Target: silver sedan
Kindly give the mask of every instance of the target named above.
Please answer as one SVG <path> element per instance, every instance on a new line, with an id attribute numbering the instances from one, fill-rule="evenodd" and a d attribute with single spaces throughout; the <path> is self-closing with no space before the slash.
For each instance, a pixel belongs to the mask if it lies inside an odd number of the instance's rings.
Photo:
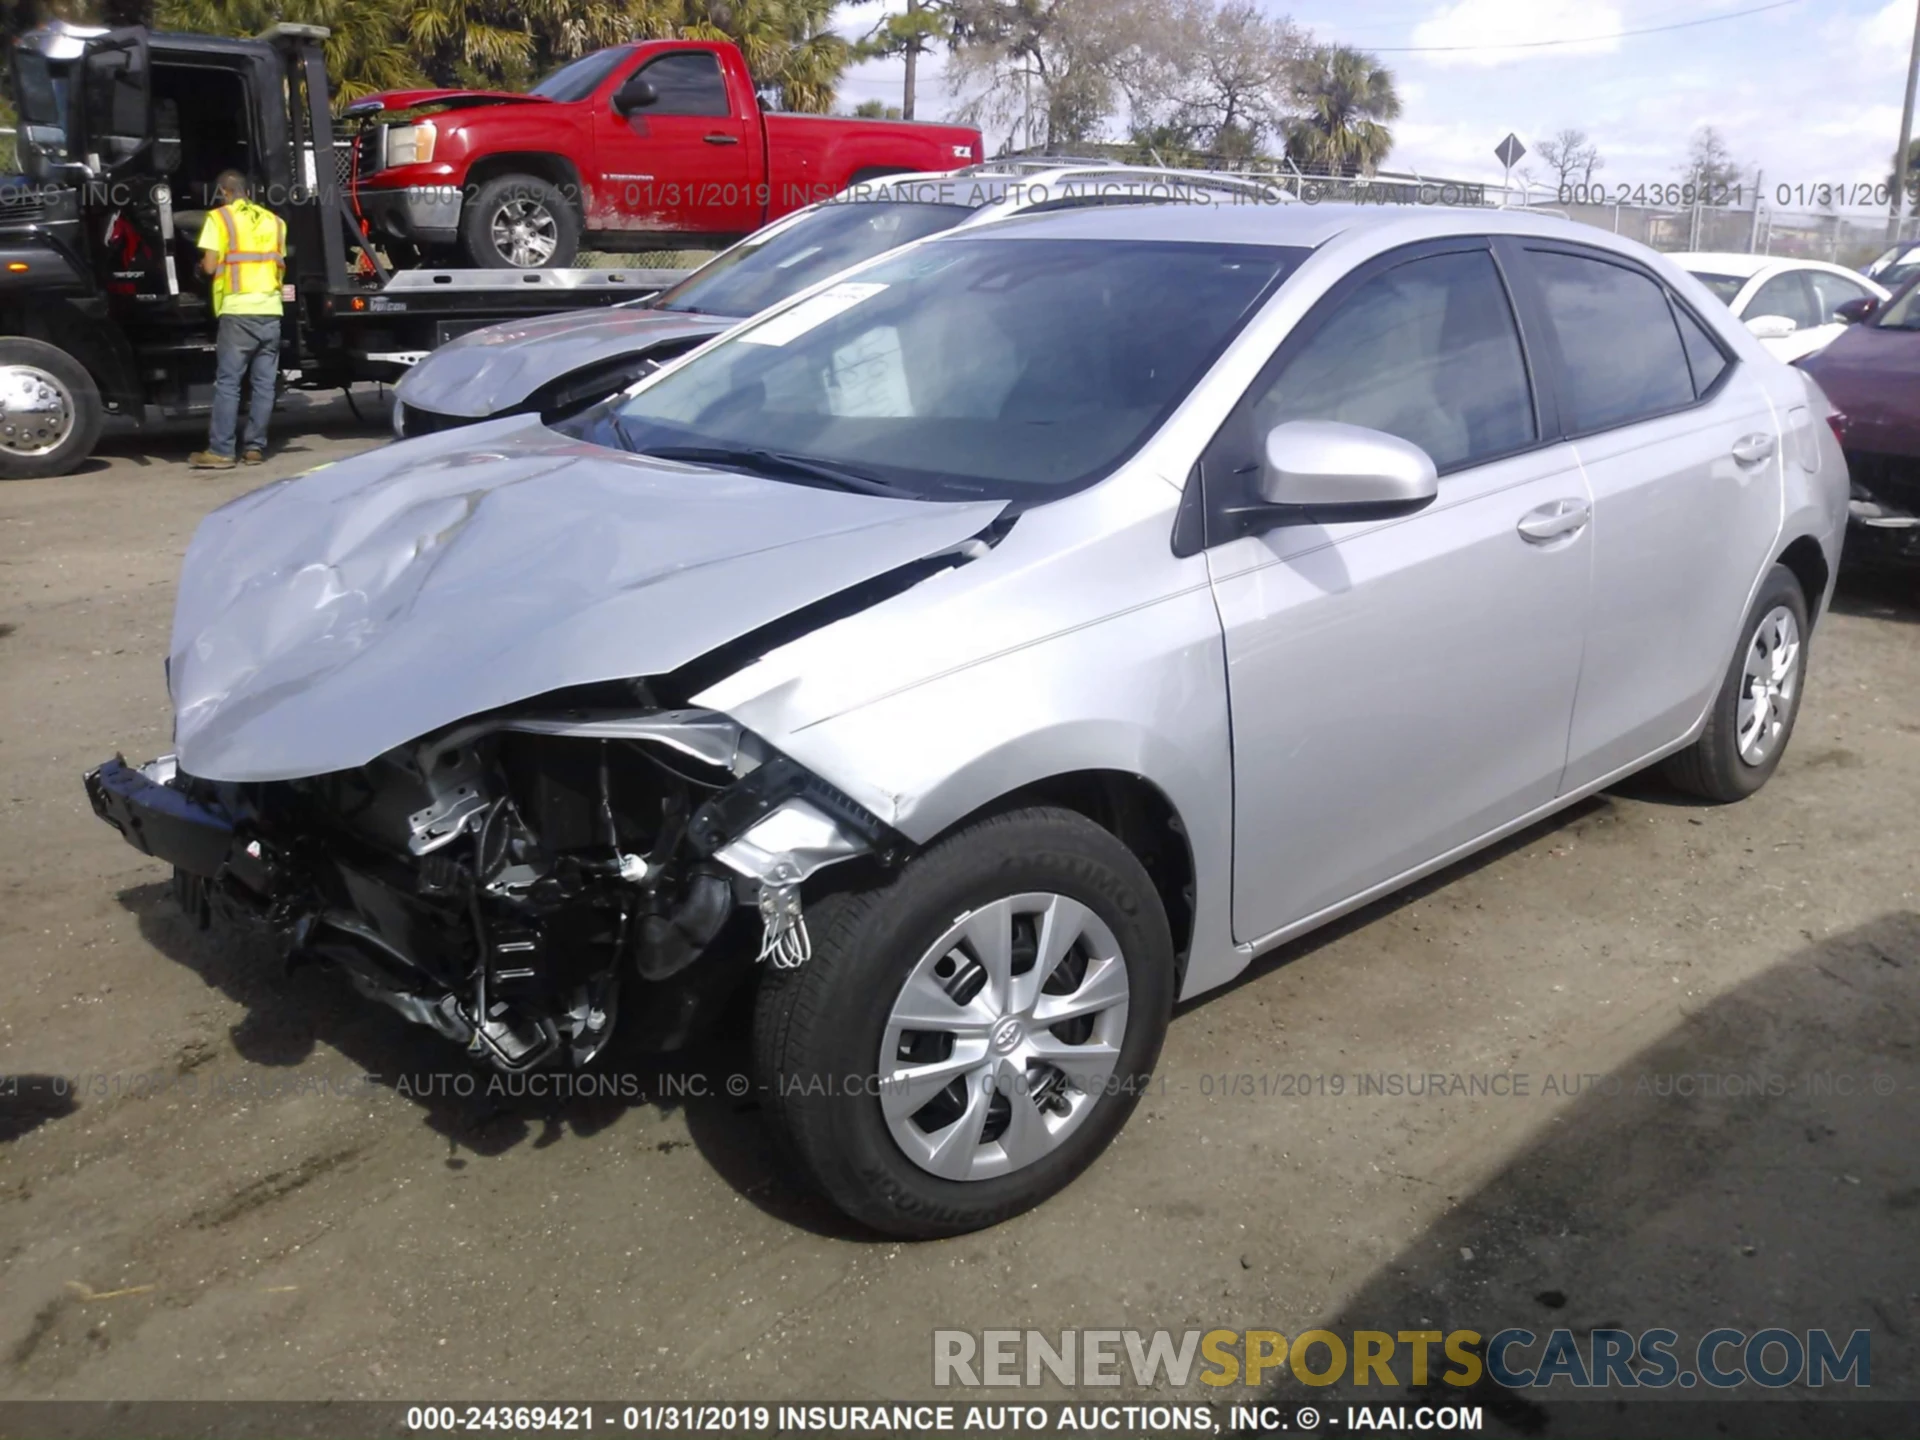
<path id="1" fill-rule="evenodd" d="M 205 521 L 185 563 L 169 670 L 180 754 L 138 769 L 110 761 L 87 778 L 95 808 L 137 846 L 174 862 L 190 909 L 258 914 L 376 998 L 502 1069 L 595 1065 L 616 1024 L 671 1047 L 751 985 L 763 1095 L 805 1177 L 852 1216 L 895 1235 L 936 1236 L 992 1224 L 1059 1191 L 1115 1137 L 1153 1071 L 1174 1003 L 1226 983 L 1259 954 L 1649 765 L 1711 802 L 1753 793 L 1779 764 L 1802 699 L 1808 644 L 1838 561 L 1849 487 L 1824 396 L 1772 357 L 1696 281 L 1643 247 L 1557 220 L 1470 211 L 1144 207 L 1027 217 L 928 239 L 822 283 L 556 428 L 522 417 L 409 441 L 244 497 Z"/>

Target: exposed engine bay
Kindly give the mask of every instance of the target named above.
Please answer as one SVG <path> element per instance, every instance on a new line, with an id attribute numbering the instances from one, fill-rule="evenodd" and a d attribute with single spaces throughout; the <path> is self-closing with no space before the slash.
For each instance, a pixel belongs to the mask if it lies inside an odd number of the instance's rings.
<path id="1" fill-rule="evenodd" d="M 86 776 L 93 808 L 139 849 L 174 862 L 177 897 L 203 925 L 218 917 L 263 923 L 283 939 L 290 960 L 336 964 L 359 990 L 504 1071 L 592 1063 L 613 1035 L 623 1004 L 638 1006 L 650 1045 L 670 1049 L 755 963 L 802 964 L 809 950 L 799 885 L 821 867 L 864 854 L 890 863 L 897 838 L 856 803 L 717 712 L 660 707 L 643 682 L 620 682 L 461 722 L 349 770 L 275 782 L 213 782 L 184 774 L 170 756 L 137 769 L 115 760 Z"/>

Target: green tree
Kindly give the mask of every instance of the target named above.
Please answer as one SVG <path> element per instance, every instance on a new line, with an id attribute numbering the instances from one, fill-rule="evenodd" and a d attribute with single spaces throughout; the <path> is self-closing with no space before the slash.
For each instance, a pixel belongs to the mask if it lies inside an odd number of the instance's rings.
<path id="1" fill-rule="evenodd" d="M 878 99 L 870 99 L 860 103 L 853 112 L 857 118 L 884 120 L 896 120 L 904 118 L 901 107 L 889 105 Z"/>
<path id="2" fill-rule="evenodd" d="M 329 26 L 326 59 L 339 103 L 373 92 L 425 84 L 485 88 L 523 88 L 557 65 L 608 45 L 640 38 L 684 37 L 729 40 L 740 46 L 758 87 L 778 95 L 785 109 L 825 112 L 831 106 L 839 77 L 851 57 L 851 46 L 828 28 L 833 0 L 158 0 L 158 22 L 167 28 L 230 35 L 255 34 L 280 20 Z"/>
<path id="3" fill-rule="evenodd" d="M 1294 80 L 1292 98 L 1299 112 L 1285 123 L 1287 156 L 1302 168 L 1349 176 L 1373 171 L 1391 150 L 1392 136 L 1386 122 L 1396 119 L 1402 111 L 1392 75 L 1375 56 L 1343 45 L 1313 47 L 1299 64 Z"/>

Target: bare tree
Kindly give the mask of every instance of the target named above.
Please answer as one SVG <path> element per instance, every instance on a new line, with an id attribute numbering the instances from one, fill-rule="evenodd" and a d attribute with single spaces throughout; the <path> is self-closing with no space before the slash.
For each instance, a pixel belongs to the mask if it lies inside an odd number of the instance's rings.
<path id="1" fill-rule="evenodd" d="M 1596 146 L 1582 129 L 1568 127 L 1560 130 L 1552 138 L 1539 142 L 1536 152 L 1543 163 L 1554 172 L 1556 187 L 1563 189 L 1574 182 L 1589 183 L 1595 171 L 1604 168 L 1604 161 Z"/>
<path id="2" fill-rule="evenodd" d="M 1159 45 L 1134 58 L 1135 72 L 1121 76 L 1138 130 L 1154 125 L 1189 137 L 1196 148 L 1240 159 L 1257 152 L 1263 141 L 1279 131 L 1290 112 L 1291 84 L 1308 44 L 1304 33 L 1287 18 L 1266 15 L 1250 0 L 1179 0 L 1164 13 Z"/>
<path id="3" fill-rule="evenodd" d="M 1746 169 L 1734 160 L 1725 139 L 1713 125 L 1702 125 L 1694 133 L 1687 158 L 1680 170 L 1685 182 L 1694 186 L 1697 192 L 1710 199 L 1739 185 Z"/>
<path id="4" fill-rule="evenodd" d="M 951 15 L 955 53 L 952 73 L 963 88 L 976 83 L 983 87 L 962 109 L 973 123 L 1008 125 L 1018 149 L 1051 146 L 1094 139 L 1114 112 L 1123 92 L 1119 77 L 1137 68 L 1137 58 L 1157 45 L 1162 19 L 1152 0 L 953 0 Z"/>

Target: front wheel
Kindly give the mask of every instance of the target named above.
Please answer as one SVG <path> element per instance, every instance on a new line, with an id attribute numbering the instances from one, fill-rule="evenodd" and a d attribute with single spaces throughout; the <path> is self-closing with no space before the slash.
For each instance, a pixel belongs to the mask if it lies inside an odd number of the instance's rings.
<path id="1" fill-rule="evenodd" d="M 1665 774 L 1677 788 L 1713 801 L 1732 802 L 1757 792 L 1777 768 L 1792 733 L 1804 687 L 1809 619 L 1805 595 L 1791 570 L 1777 563 L 1766 577 L 1741 632 L 1741 640 L 1699 739 L 1666 762 Z"/>
<path id="2" fill-rule="evenodd" d="M 813 955 L 799 971 L 769 973 L 760 992 L 754 1040 L 772 1114 L 803 1171 L 838 1208 L 875 1229 L 913 1239 L 952 1235 L 992 1225 L 1046 1200 L 1083 1171 L 1117 1134 L 1150 1080 L 1174 1000 L 1175 966 L 1166 913 L 1140 861 L 1111 834 L 1074 812 L 1035 807 L 996 816 L 941 840 L 880 887 L 825 897 L 810 912 Z"/>
<path id="3" fill-rule="evenodd" d="M 68 474 L 90 454 L 99 437 L 104 420 L 104 409 L 98 389 L 88 370 L 64 350 L 41 341 L 22 337 L 0 337 L 0 479 L 24 479 Z"/>
<path id="4" fill-rule="evenodd" d="M 565 195 L 552 183 L 531 175 L 504 175 L 484 184 L 462 216 L 460 231 L 461 245 L 472 264 L 485 268 L 537 269 L 568 267 L 577 256 L 581 231 L 580 218 Z"/>

